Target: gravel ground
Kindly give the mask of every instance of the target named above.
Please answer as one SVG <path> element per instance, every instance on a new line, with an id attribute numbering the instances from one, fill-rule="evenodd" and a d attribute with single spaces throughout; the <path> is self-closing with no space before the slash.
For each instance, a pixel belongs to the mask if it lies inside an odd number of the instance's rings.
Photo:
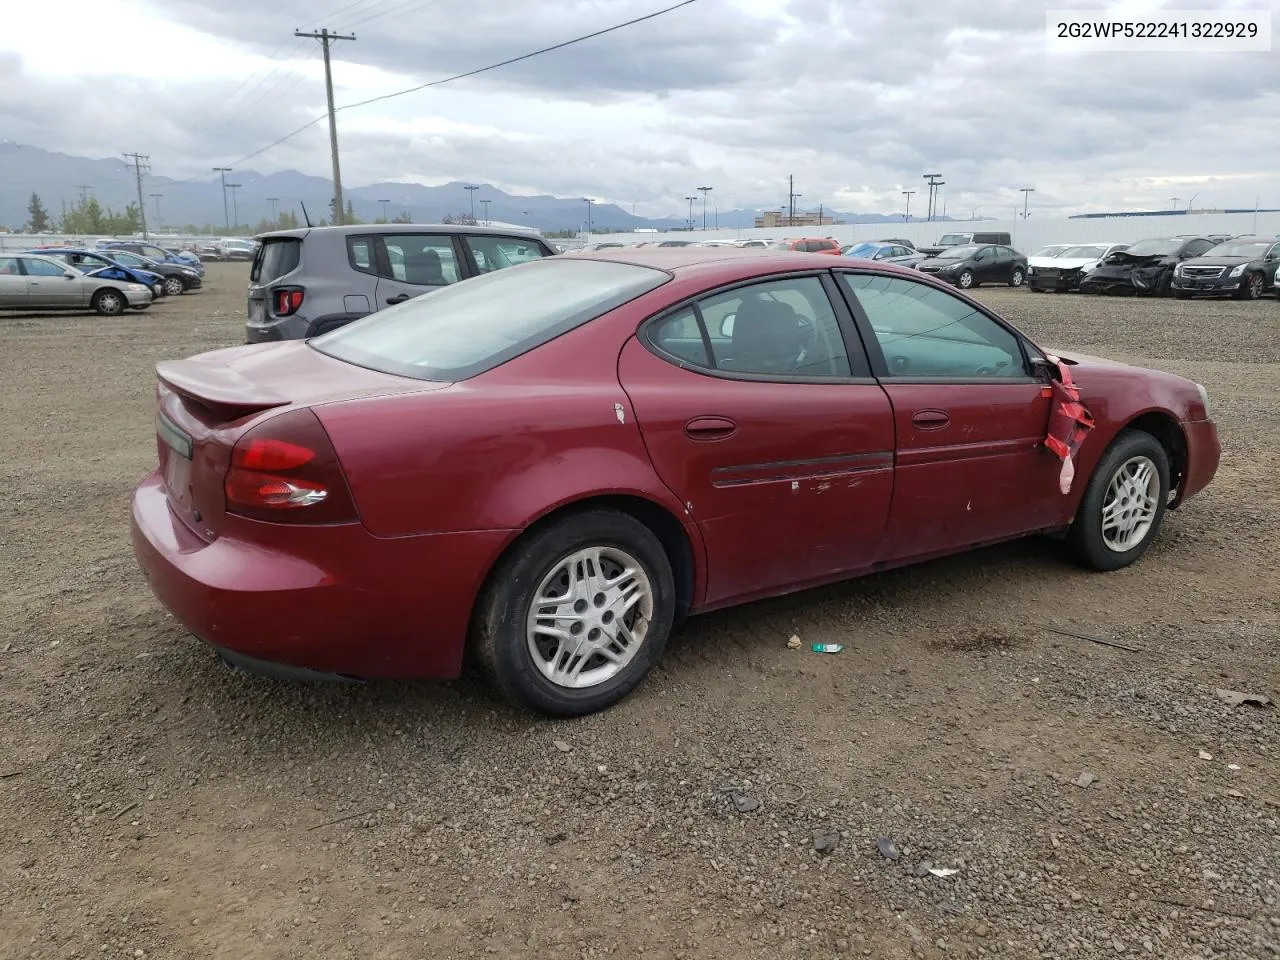
<path id="1" fill-rule="evenodd" d="M 1106 576 L 1065 565 L 1051 542 L 1027 541 L 692 620 L 671 642 L 665 664 L 626 702 L 601 716 L 555 723 L 514 711 L 474 682 L 337 687 L 281 684 L 227 672 L 159 608 L 134 565 L 127 540 L 128 489 L 154 462 L 153 363 L 239 341 L 245 268 L 212 264 L 207 289 L 123 318 L 0 317 L 0 747 L 0 955 L 7 957 L 763 957 L 1077 957 L 1242 958 L 1280 956 L 1280 718 L 1275 707 L 1227 706 L 1216 688 L 1280 697 L 1276 642 L 1280 611 L 1280 304 L 1089 299 L 1004 290 L 978 292 L 1042 343 L 1168 368 L 1207 384 L 1226 450 L 1216 483 L 1168 519 L 1157 544 L 1138 566 Z M 1123 643 L 1130 651 L 1052 633 L 1046 625 Z M 810 642 L 844 642 L 841 655 L 813 655 Z"/>

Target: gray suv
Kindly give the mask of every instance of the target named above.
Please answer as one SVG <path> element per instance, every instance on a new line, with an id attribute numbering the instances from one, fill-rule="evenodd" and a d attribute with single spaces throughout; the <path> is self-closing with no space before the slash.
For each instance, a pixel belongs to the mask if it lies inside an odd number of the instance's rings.
<path id="1" fill-rule="evenodd" d="M 377 224 L 310 228 L 271 232 L 256 237 L 260 244 L 251 262 L 246 343 L 306 338 L 326 332 L 390 305 L 400 303 L 444 285 L 526 261 L 554 255 L 555 251 L 536 233 L 512 229 L 458 225 Z"/>

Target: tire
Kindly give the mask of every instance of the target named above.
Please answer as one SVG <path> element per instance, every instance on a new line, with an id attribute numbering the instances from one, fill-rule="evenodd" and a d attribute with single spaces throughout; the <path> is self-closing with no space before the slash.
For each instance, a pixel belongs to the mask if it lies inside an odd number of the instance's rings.
<path id="1" fill-rule="evenodd" d="M 632 516 L 610 509 L 593 509 L 567 516 L 519 540 L 491 574 L 472 617 L 472 649 L 484 670 L 504 696 L 537 712 L 557 716 L 579 716 L 600 710 L 627 696 L 659 660 L 672 627 L 676 605 L 674 581 L 669 559 L 655 534 Z M 643 622 L 648 612 L 647 628 L 633 646 L 625 647 L 616 639 L 606 647 L 625 658 L 618 664 L 593 651 L 584 658 L 571 651 L 562 663 L 566 643 L 579 644 L 578 636 L 607 643 L 609 625 L 628 622 L 633 629 Z M 637 575 L 604 588 L 591 582 L 591 553 L 605 561 L 597 567 L 607 578 L 616 575 L 619 563 L 634 564 Z M 558 639 L 529 628 L 540 620 L 543 626 L 578 632 Z M 635 586 L 640 599 L 616 614 Z M 556 607 L 557 618 L 533 616 L 539 605 L 544 611 Z M 558 671 L 579 676 L 552 680 L 547 673 Z M 569 602 L 578 590 L 596 594 Z M 539 595 L 553 602 L 535 605 Z"/>
<path id="2" fill-rule="evenodd" d="M 164 286 L 166 294 L 170 296 L 176 296 L 186 292 L 186 285 L 180 277 L 174 276 L 169 276 L 164 281 Z"/>
<path id="3" fill-rule="evenodd" d="M 962 289 L 970 289 L 977 286 L 975 275 L 969 270 L 964 270 L 957 276 L 956 281 L 957 285 Z"/>
<path id="4" fill-rule="evenodd" d="M 1025 274 L 1021 267 L 1015 267 L 1010 277 L 1009 285 L 1016 288 L 1022 286 L 1025 278 Z"/>
<path id="5" fill-rule="evenodd" d="M 128 305 L 126 296 L 119 291 L 111 288 L 106 288 L 96 291 L 91 300 L 91 308 L 98 314 L 105 317 L 121 315 Z"/>
<path id="6" fill-rule="evenodd" d="M 1240 299 L 1258 300 L 1263 297 L 1265 289 L 1265 277 L 1259 273 L 1249 273 L 1246 277 L 1237 295 Z"/>
<path id="7" fill-rule="evenodd" d="M 1066 539 L 1079 562 L 1097 571 L 1113 571 L 1132 564 L 1144 554 L 1158 533 L 1168 500 L 1170 476 L 1169 456 L 1158 440 L 1148 433 L 1130 429 L 1122 432 L 1105 453 L 1092 475 Z M 1136 523 L 1129 528 L 1128 537 L 1123 527 L 1104 526 L 1104 512 L 1118 511 L 1121 519 L 1135 508 L 1128 506 L 1136 492 L 1146 508 L 1135 515 Z M 1125 489 L 1122 473 L 1128 476 L 1130 485 Z"/>

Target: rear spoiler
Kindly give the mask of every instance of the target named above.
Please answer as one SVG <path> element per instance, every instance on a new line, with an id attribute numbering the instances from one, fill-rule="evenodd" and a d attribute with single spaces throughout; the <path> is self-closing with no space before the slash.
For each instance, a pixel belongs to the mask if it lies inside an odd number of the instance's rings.
<path id="1" fill-rule="evenodd" d="M 159 381 L 173 391 L 196 402 L 215 409 L 230 418 L 289 404 L 289 399 L 253 383 L 226 366 L 190 360 L 177 360 L 157 363 L 156 371 Z"/>

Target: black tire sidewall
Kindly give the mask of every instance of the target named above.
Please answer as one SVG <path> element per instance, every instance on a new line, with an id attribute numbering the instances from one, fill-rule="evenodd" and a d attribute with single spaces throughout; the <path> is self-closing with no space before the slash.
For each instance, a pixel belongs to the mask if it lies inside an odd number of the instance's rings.
<path id="1" fill-rule="evenodd" d="M 475 632 L 476 653 L 493 680 L 510 699 L 541 713 L 557 716 L 578 716 L 604 709 L 628 695 L 659 660 L 672 627 L 676 604 L 674 579 L 669 560 L 660 541 L 647 527 L 628 515 L 614 510 L 592 510 L 574 514 L 532 534 L 516 545 L 496 570 L 477 609 Z M 628 552 L 643 565 L 654 591 L 654 613 L 646 639 L 632 661 L 612 679 L 589 689 L 575 690 L 557 686 L 545 678 L 534 664 L 527 645 L 526 620 L 535 589 L 551 569 L 568 555 L 587 546 L 611 546 Z"/>
<path id="2" fill-rule="evenodd" d="M 1110 571 L 1130 565 L 1145 553 L 1158 535 L 1167 505 L 1170 483 L 1170 466 L 1167 451 L 1153 435 L 1137 430 L 1125 430 L 1113 442 L 1095 468 L 1069 533 L 1069 539 L 1080 560 L 1095 570 Z M 1106 493 L 1116 470 L 1128 459 L 1143 454 L 1155 463 L 1160 481 L 1160 491 L 1151 528 L 1140 544 L 1123 553 L 1118 553 L 1107 547 L 1102 537 L 1101 516 Z"/>

